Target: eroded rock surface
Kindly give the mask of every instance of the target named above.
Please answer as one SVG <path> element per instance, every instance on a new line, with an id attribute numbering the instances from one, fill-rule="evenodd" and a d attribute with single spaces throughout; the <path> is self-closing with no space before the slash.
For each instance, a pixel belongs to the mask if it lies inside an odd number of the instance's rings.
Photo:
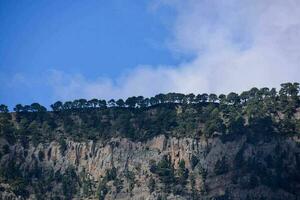
<path id="1" fill-rule="evenodd" d="M 1 157 L 1 165 L 5 166 L 14 161 L 24 176 L 33 170 L 40 170 L 43 177 L 45 171 L 51 169 L 56 175 L 63 177 L 70 167 L 76 172 L 76 188 L 70 198 L 75 199 L 199 199 L 298 199 L 300 194 L 300 149 L 296 138 L 246 135 L 224 136 L 207 139 L 179 138 L 172 137 L 166 138 L 163 134 L 145 142 L 134 142 L 124 138 L 113 138 L 105 142 L 98 141 L 76 142 L 66 139 L 66 149 L 62 149 L 58 142 L 54 141 L 46 144 L 40 144 L 35 147 L 31 144 L 26 148 L 20 143 L 9 147 L 11 152 Z M 166 158 L 171 164 L 173 182 L 166 182 L 160 173 L 159 162 Z M 6 186 L 1 186 L 1 192 L 0 199 L 17 199 L 17 195 Z M 46 199 L 51 199 L 62 183 L 53 184 L 52 181 L 47 191 L 43 194 Z M 31 188 L 27 188 L 30 192 L 28 199 L 36 199 L 35 191 Z M 187 176 L 183 178 L 180 162 L 184 163 L 185 172 Z M 115 174 L 112 178 L 106 178 L 113 170 Z M 1 146 L 6 145 L 5 141 L 1 141 Z M 101 193 L 104 187 L 106 191 Z"/>

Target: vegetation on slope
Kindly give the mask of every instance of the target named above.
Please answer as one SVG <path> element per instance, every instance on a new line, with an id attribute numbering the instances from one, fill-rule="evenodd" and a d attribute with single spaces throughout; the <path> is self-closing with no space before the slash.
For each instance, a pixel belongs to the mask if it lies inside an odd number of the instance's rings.
<path id="1" fill-rule="evenodd" d="M 67 147 L 66 138 L 80 141 L 87 140 L 107 140 L 113 137 L 124 137 L 140 141 L 149 139 L 160 134 L 179 137 L 216 137 L 220 136 L 222 140 L 231 140 L 243 134 L 247 135 L 248 142 L 255 142 L 257 136 L 277 134 L 282 136 L 299 135 L 300 131 L 300 114 L 299 83 L 284 83 L 278 92 L 273 88 L 253 88 L 240 94 L 231 93 L 227 95 L 203 94 L 196 95 L 192 94 L 185 95 L 176 93 L 160 94 L 152 98 L 136 97 L 131 97 L 126 100 L 113 100 L 107 101 L 94 99 L 89 101 L 82 99 L 65 102 L 57 102 L 51 105 L 52 111 L 48 110 L 36 102 L 30 105 L 16 105 L 13 112 L 9 112 L 7 106 L 0 104 L 0 139 L 5 139 L 9 145 L 4 145 L 0 151 L 0 161 L 3 156 L 10 154 L 10 145 L 20 142 L 25 149 L 31 143 L 35 145 L 54 140 L 59 142 L 62 155 Z M 45 156 L 41 151 L 30 169 L 21 169 L 21 162 L 15 162 L 16 158 L 10 157 L 0 169 L 0 181 L 11 184 L 14 194 L 27 198 L 31 193 L 35 193 L 38 199 L 43 199 L 43 194 L 48 191 L 53 191 L 56 186 L 61 186 L 61 191 L 54 195 L 52 199 L 71 199 L 81 186 L 87 195 L 91 192 L 91 183 L 85 174 L 79 175 L 72 166 L 63 172 L 56 171 L 37 165 L 44 160 Z M 267 157 L 264 162 L 262 158 L 245 159 L 243 155 L 244 147 L 236 156 L 234 166 L 229 166 L 225 156 L 215 163 L 211 176 L 221 176 L 234 169 L 236 174 L 232 178 L 232 182 L 248 189 L 254 188 L 260 184 L 277 189 L 282 188 L 287 191 L 297 194 L 297 187 L 292 185 L 299 184 L 298 170 L 300 164 L 298 160 L 291 170 L 285 170 L 286 175 L 282 173 L 282 169 L 287 168 L 288 161 L 280 162 L 287 158 L 284 153 L 280 151 L 273 156 Z M 184 160 L 180 161 L 178 169 L 175 169 L 169 157 L 165 156 L 162 160 L 153 162 L 150 167 L 149 191 L 156 191 L 156 181 L 164 184 L 163 192 L 189 195 L 186 189 L 189 182 L 192 186 L 192 199 L 198 199 L 198 190 L 194 188 L 196 172 L 200 174 L 202 182 L 201 194 L 206 194 L 207 190 L 205 181 L 207 177 L 207 169 L 203 168 L 196 155 L 191 155 L 191 172 L 187 169 Z M 119 191 L 122 187 L 121 177 L 116 176 L 116 168 L 111 169 L 98 185 L 99 199 L 103 199 L 108 191 L 108 182 L 113 181 Z M 128 170 L 126 177 L 129 187 L 129 193 L 134 187 L 134 174 Z"/>
<path id="2" fill-rule="evenodd" d="M 15 112 L 9 113 L 5 105 L 0 105 L 0 137 L 5 137 L 9 142 L 13 143 L 18 140 L 26 141 L 30 140 L 35 143 L 70 137 L 76 140 L 91 139 L 106 139 L 119 136 L 129 138 L 133 140 L 146 140 L 160 134 L 170 135 L 179 137 L 183 136 L 198 137 L 202 135 L 209 137 L 215 134 L 239 134 L 250 132 L 289 134 L 298 134 L 300 129 L 299 117 L 297 117 L 300 103 L 299 96 L 299 83 L 284 83 L 278 93 L 275 89 L 261 88 L 262 89 L 253 88 L 238 95 L 232 92 L 227 95 L 203 94 L 196 95 L 192 94 L 185 95 L 177 93 L 160 94 L 150 98 L 136 97 L 131 97 L 126 100 L 113 100 L 107 101 L 94 99 L 89 101 L 81 99 L 63 103 L 57 102 L 51 105 L 53 111 L 47 112 L 45 108 L 37 103 L 23 106 L 19 104 L 14 108 Z"/>

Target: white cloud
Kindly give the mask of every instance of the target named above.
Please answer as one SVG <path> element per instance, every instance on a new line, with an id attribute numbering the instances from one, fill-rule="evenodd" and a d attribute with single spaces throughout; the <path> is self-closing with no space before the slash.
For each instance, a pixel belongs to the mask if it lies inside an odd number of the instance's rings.
<path id="1" fill-rule="evenodd" d="M 136 95 L 150 96 L 162 92 L 169 92 L 173 91 L 187 93 L 218 92 L 240 91 L 256 86 L 260 87 L 264 86 L 275 87 L 283 82 L 294 81 L 299 81 L 300 67 L 300 0 L 294 0 L 181 0 L 159 0 L 153 2 L 151 9 L 159 9 L 164 5 L 176 10 L 176 16 L 172 25 L 172 38 L 166 38 L 169 43 L 170 50 L 177 53 L 190 54 L 195 55 L 194 59 L 189 62 L 174 66 L 138 66 L 133 70 L 114 80 L 101 77 L 97 80 L 91 81 L 80 75 L 69 75 L 62 72 L 53 71 L 49 81 L 53 86 L 56 96 L 61 99 L 69 99 L 82 97 L 115 98 Z"/>

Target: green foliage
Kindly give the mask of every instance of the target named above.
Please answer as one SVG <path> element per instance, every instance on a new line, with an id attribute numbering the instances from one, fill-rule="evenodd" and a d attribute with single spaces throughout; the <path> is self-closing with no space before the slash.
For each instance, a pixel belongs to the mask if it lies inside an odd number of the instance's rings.
<path id="1" fill-rule="evenodd" d="M 30 110 L 33 112 L 45 112 L 48 110 L 46 108 L 38 103 L 32 103 L 30 106 Z"/>
<path id="2" fill-rule="evenodd" d="M 107 170 L 106 175 L 105 177 L 107 181 L 115 180 L 117 177 L 117 169 L 114 167 L 113 167 L 109 170 Z"/>
<path id="3" fill-rule="evenodd" d="M 122 187 L 122 182 L 117 177 L 117 169 L 114 167 L 110 168 L 112 169 L 107 170 L 104 177 L 99 181 L 98 190 L 97 188 L 99 200 L 104 200 L 107 193 L 108 193 L 109 189 L 107 185 L 108 182 L 110 181 L 114 181 L 114 184 L 118 192 Z"/>
<path id="4" fill-rule="evenodd" d="M 60 138 L 59 140 L 59 144 L 60 148 L 59 146 L 61 154 L 64 155 L 64 154 L 67 149 L 67 144 L 64 138 Z"/>
<path id="5" fill-rule="evenodd" d="M 10 149 L 9 145 L 5 144 L 6 145 L 3 145 L 2 149 L 3 147 L 2 152 L 5 154 L 9 154 L 10 153 Z"/>
<path id="6" fill-rule="evenodd" d="M 43 161 L 45 156 L 43 151 L 39 151 L 38 154 L 39 161 L 42 162 Z"/>
<path id="7" fill-rule="evenodd" d="M 207 171 L 200 163 L 198 166 L 198 170 L 203 182 L 207 181 L 206 180 L 207 175 Z"/>
<path id="8" fill-rule="evenodd" d="M 238 134 L 242 134 L 246 131 L 245 124 L 245 119 L 240 115 L 234 118 L 230 118 L 228 121 L 227 128 L 227 132 L 229 133 Z"/>
<path id="9" fill-rule="evenodd" d="M 152 176 L 151 176 L 148 183 L 148 187 L 150 192 L 151 193 L 155 191 L 156 183 L 155 182 L 155 178 L 154 180 Z"/>
<path id="10" fill-rule="evenodd" d="M 224 133 L 225 129 L 225 125 L 223 123 L 222 119 L 218 118 L 214 118 L 216 119 L 211 119 L 213 120 L 207 121 L 204 125 L 204 131 L 205 135 L 209 137 L 213 135 L 213 133 Z"/>
<path id="11" fill-rule="evenodd" d="M 113 184 L 115 187 L 118 194 L 123 188 L 123 182 L 120 178 L 116 178 L 113 183 Z"/>
<path id="12" fill-rule="evenodd" d="M 9 111 L 7 106 L 3 104 L 0 104 L 0 113 L 8 113 Z"/>
<path id="13" fill-rule="evenodd" d="M 20 169 L 18 164 L 13 160 L 6 160 L 8 161 L 4 164 L 6 165 L 1 166 L 0 171 L 0 176 L 9 181 L 10 180 L 16 180 L 22 178 Z"/>
<path id="14" fill-rule="evenodd" d="M 27 190 L 26 189 L 27 184 L 26 183 L 23 179 L 16 179 L 12 184 L 12 186 L 14 194 L 16 194 L 18 196 L 25 197 L 29 197 L 29 191 Z"/>
<path id="15" fill-rule="evenodd" d="M 215 165 L 214 170 L 215 174 L 217 175 L 221 175 L 228 172 L 229 167 L 226 160 L 225 156 L 224 156 L 220 159 L 222 160 L 218 160 Z"/>
<path id="16" fill-rule="evenodd" d="M 135 184 L 135 175 L 132 171 L 126 170 L 125 172 L 125 176 L 129 185 L 129 191 L 130 193 L 133 189 Z"/>
<path id="17" fill-rule="evenodd" d="M 185 186 L 186 184 L 186 183 L 189 173 L 188 169 L 185 168 L 185 162 L 184 160 L 180 160 L 179 163 L 179 167 L 177 172 L 178 176 L 178 181 L 177 181 L 180 185 Z"/>
<path id="18" fill-rule="evenodd" d="M 90 177 L 89 174 L 85 172 L 85 168 L 80 174 L 80 184 L 82 188 L 84 198 L 85 197 L 86 197 L 90 196 L 93 192 L 92 188 L 93 186 L 93 182 Z"/>
<path id="19" fill-rule="evenodd" d="M 65 172 L 62 178 L 62 185 L 63 193 L 67 200 L 72 199 L 72 197 L 76 194 L 79 180 L 74 168 L 72 167 L 68 167 Z"/>
<path id="20" fill-rule="evenodd" d="M 240 103 L 240 99 L 239 95 L 233 92 L 232 92 L 228 94 L 227 97 L 227 102 L 230 104 L 235 104 L 233 105 L 238 104 Z"/>
<path id="21" fill-rule="evenodd" d="M 196 183 L 195 176 L 193 173 L 190 175 L 190 179 L 191 191 L 192 192 L 191 196 L 193 200 L 199 199 L 197 190 L 196 189 L 195 185 Z"/>
<path id="22" fill-rule="evenodd" d="M 62 138 L 78 140 L 86 139 L 91 140 L 104 140 L 114 137 L 125 137 L 134 140 L 147 140 L 159 134 L 180 137 L 186 136 L 199 138 L 203 133 L 206 137 L 219 136 L 223 134 L 229 135 L 253 133 L 268 134 L 278 133 L 287 134 L 299 134 L 299 122 L 295 116 L 299 111 L 300 102 L 299 97 L 299 83 L 283 83 L 278 94 L 274 88 L 253 88 L 240 94 L 232 92 L 227 95 L 205 94 L 183 94 L 177 93 L 159 94 L 153 97 L 147 98 L 140 96 L 133 96 L 125 100 L 121 99 L 116 100 L 112 99 L 107 102 L 100 99 L 79 99 L 63 102 L 57 101 L 51 105 L 53 112 L 46 112 L 45 108 L 37 103 L 26 105 L 17 104 L 14 109 L 15 113 L 7 113 L 7 106 L 0 104 L 0 133 L 9 143 L 13 143 L 17 140 L 25 137 L 36 145 L 41 142 Z"/>
<path id="23" fill-rule="evenodd" d="M 108 189 L 105 181 L 101 181 L 99 184 L 98 189 L 98 197 L 99 197 L 98 199 L 100 200 L 104 200 L 107 193 L 108 193 Z"/>
<path id="24" fill-rule="evenodd" d="M 201 138 L 206 137 L 220 137 L 222 142 L 227 142 L 231 136 L 247 139 L 246 144 L 253 145 L 265 139 L 267 135 L 276 134 L 280 137 L 287 135 L 300 135 L 299 105 L 299 83 L 283 83 L 278 94 L 274 88 L 253 88 L 238 95 L 232 92 L 227 95 L 205 94 L 183 94 L 177 93 L 159 94 L 154 97 L 146 98 L 140 96 L 130 97 L 126 100 L 121 99 L 108 101 L 97 99 L 77 99 L 73 101 L 62 102 L 58 101 L 51 105 L 52 111 L 47 112 L 45 107 L 37 103 L 26 105 L 17 104 L 14 109 L 15 113 L 9 113 L 7 106 L 0 104 L 0 137 L 5 139 L 9 143 L 2 146 L 0 159 L 7 159 L 0 168 L 1 181 L 11 184 L 14 193 L 26 199 L 30 193 L 36 194 L 37 199 L 45 198 L 44 194 L 52 190 L 55 184 L 61 189 L 56 195 L 58 199 L 72 199 L 77 192 L 80 183 L 83 188 L 84 196 L 88 196 L 92 191 L 91 181 L 85 176 L 79 180 L 74 168 L 70 167 L 65 172 L 55 171 L 42 167 L 37 164 L 45 160 L 44 152 L 40 151 L 30 167 L 24 169 L 19 166 L 24 158 L 12 160 L 7 154 L 11 153 L 10 146 L 18 141 L 26 150 L 29 145 L 56 140 L 60 146 L 60 152 L 64 155 L 67 149 L 67 140 L 107 140 L 113 137 L 125 137 L 133 140 L 144 141 L 160 134 L 168 136 Z M 266 164 L 253 158 L 248 158 L 244 154 L 245 144 L 237 154 L 233 163 L 236 174 L 233 179 L 235 184 L 239 184 L 246 189 L 253 189 L 260 183 L 275 190 L 279 188 L 295 193 L 298 189 L 295 185 L 299 179 L 299 165 L 294 169 L 288 168 L 284 165 L 285 155 L 283 150 L 274 150 L 276 156 L 264 158 Z M 194 154 L 190 161 L 193 172 L 189 173 L 182 159 L 179 163 L 179 168 L 175 170 L 169 157 L 165 156 L 157 163 L 151 163 L 150 171 L 153 173 L 148 184 L 150 192 L 158 191 L 162 182 L 164 186 L 162 194 L 172 191 L 176 194 L 185 194 L 190 187 L 194 199 L 198 199 L 197 190 L 205 194 L 208 188 L 206 184 L 207 170 Z M 111 186 L 115 187 L 118 193 L 122 190 L 124 180 L 128 185 L 128 191 L 132 191 L 136 184 L 135 175 L 132 171 L 124 171 L 126 180 L 118 177 L 117 169 L 112 167 L 100 181 L 98 188 L 99 199 L 104 199 Z M 213 171 L 216 175 L 222 175 L 230 170 L 225 156 L 216 162 Z M 195 178 L 200 176 L 202 180 L 201 188 L 195 189 Z M 288 158 L 295 163 L 300 163 L 297 159 Z M 240 176 L 243 171 L 250 172 L 244 176 Z M 218 198 L 227 199 L 226 195 Z M 189 179 L 190 186 L 186 187 Z"/>
<path id="25" fill-rule="evenodd" d="M 239 169 L 244 166 L 245 162 L 244 157 L 244 151 L 246 147 L 246 145 L 243 145 L 237 153 L 234 160 L 234 166 L 238 169 Z"/>
<path id="26" fill-rule="evenodd" d="M 198 163 L 199 161 L 199 159 L 197 158 L 198 157 L 193 154 L 191 158 L 191 165 L 192 169 L 194 169 Z"/>
<path id="27" fill-rule="evenodd" d="M 13 123 L 10 115 L 6 113 L 0 113 L 0 137 L 2 137 L 7 140 L 7 141 L 9 144 L 13 144 L 16 140 L 16 129 Z"/>
<path id="28" fill-rule="evenodd" d="M 161 181 L 167 185 L 174 183 L 175 180 L 174 169 L 172 165 L 169 157 L 168 156 L 164 156 L 158 163 L 157 165 L 154 165 L 150 167 L 150 171 L 158 175 Z"/>

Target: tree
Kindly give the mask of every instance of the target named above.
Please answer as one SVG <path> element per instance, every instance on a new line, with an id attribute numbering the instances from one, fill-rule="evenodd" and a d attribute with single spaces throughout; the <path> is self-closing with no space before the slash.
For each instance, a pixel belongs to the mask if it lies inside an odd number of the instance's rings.
<path id="1" fill-rule="evenodd" d="M 98 104 L 98 99 L 94 99 L 96 98 L 89 100 L 89 104 L 91 104 L 93 108 L 96 108 Z"/>
<path id="2" fill-rule="evenodd" d="M 214 170 L 215 174 L 217 175 L 221 175 L 228 172 L 228 169 L 229 167 L 226 160 L 225 156 L 224 156 L 220 159 L 222 160 L 218 160 L 215 165 Z"/>
<path id="3" fill-rule="evenodd" d="M 51 107 L 53 111 L 61 111 L 63 108 L 63 103 L 60 101 L 58 101 L 53 104 L 49 106 Z"/>
<path id="4" fill-rule="evenodd" d="M 59 146 L 61 147 L 59 147 L 61 155 L 63 155 L 64 157 L 65 151 L 66 151 L 68 147 L 65 139 L 61 137 L 59 140 Z"/>
<path id="5" fill-rule="evenodd" d="M 196 184 L 195 175 L 192 173 L 190 176 L 190 182 L 192 195 L 192 199 L 194 200 L 199 199 L 196 188 L 195 189 Z"/>
<path id="6" fill-rule="evenodd" d="M 176 99 L 178 102 L 179 103 L 183 103 L 185 96 L 185 95 L 180 93 L 176 93 Z"/>
<path id="7" fill-rule="evenodd" d="M 80 108 L 80 104 L 79 99 L 78 101 L 77 99 L 73 101 L 72 105 L 72 109 L 79 109 Z"/>
<path id="8" fill-rule="evenodd" d="M 218 96 L 215 94 L 209 94 L 209 98 L 208 96 L 210 102 L 214 103 L 215 102 L 218 100 Z"/>
<path id="9" fill-rule="evenodd" d="M 46 108 L 38 103 L 32 103 L 30 107 L 31 107 L 31 111 L 34 112 L 45 112 L 48 110 Z"/>
<path id="10" fill-rule="evenodd" d="M 219 133 L 224 133 L 226 127 L 225 126 L 222 119 L 220 117 L 216 117 L 210 120 L 207 120 L 204 125 L 204 132 L 206 136 L 210 136 L 214 133 L 216 132 Z"/>
<path id="11" fill-rule="evenodd" d="M 276 88 L 272 88 L 269 93 L 270 93 L 270 97 L 273 98 L 275 98 L 277 94 Z"/>
<path id="12" fill-rule="evenodd" d="M 259 89 L 255 87 L 254 87 L 250 89 L 249 94 L 250 97 L 255 98 L 257 93 L 258 93 Z"/>
<path id="13" fill-rule="evenodd" d="M 76 194 L 78 185 L 78 177 L 74 168 L 75 167 L 68 167 L 65 172 L 63 176 L 62 177 L 62 184 L 63 194 L 65 195 L 66 199 L 73 199 L 73 196 Z"/>
<path id="14" fill-rule="evenodd" d="M 240 94 L 240 98 L 242 102 L 242 103 L 246 103 L 249 99 L 249 92 L 247 91 L 245 91 Z"/>
<path id="15" fill-rule="evenodd" d="M 85 107 L 83 108 L 92 108 L 93 106 L 93 105 L 88 99 L 85 104 Z"/>
<path id="16" fill-rule="evenodd" d="M 152 106 L 158 104 L 159 102 L 155 97 L 151 97 L 149 100 L 150 105 Z"/>
<path id="17" fill-rule="evenodd" d="M 114 99 L 112 99 L 108 101 L 108 105 L 111 107 L 114 107 L 116 104 Z"/>
<path id="18" fill-rule="evenodd" d="M 27 105 L 24 105 L 23 110 L 23 112 L 27 112 L 31 111 L 31 106 Z"/>
<path id="19" fill-rule="evenodd" d="M 289 117 L 293 115 L 294 112 L 295 114 L 296 108 L 300 102 L 299 96 L 298 96 L 300 88 L 299 87 L 299 83 L 295 83 L 297 82 L 293 83 L 287 83 L 281 84 L 281 88 L 279 92 L 280 96 L 281 103 L 285 113 L 288 114 Z"/>
<path id="20" fill-rule="evenodd" d="M 136 103 L 138 107 L 139 105 L 140 109 L 142 107 L 146 107 L 144 100 L 144 97 L 143 96 L 139 96 L 137 97 L 136 98 Z"/>
<path id="21" fill-rule="evenodd" d="M 261 93 L 263 97 L 267 97 L 270 96 L 270 92 L 269 88 L 265 87 L 264 87 L 260 89 L 260 93 Z"/>
<path id="22" fill-rule="evenodd" d="M 245 128 L 244 126 L 245 122 L 244 118 L 241 116 L 237 116 L 239 117 L 229 119 L 227 128 L 229 133 L 238 134 L 242 134 L 244 132 Z"/>
<path id="23" fill-rule="evenodd" d="M 81 99 L 77 100 L 79 101 L 79 107 L 82 108 L 86 108 L 87 106 L 87 100 L 85 99 Z"/>
<path id="24" fill-rule="evenodd" d="M 199 159 L 197 158 L 198 157 L 193 154 L 191 158 L 191 166 L 194 171 L 195 166 L 199 163 Z"/>
<path id="25" fill-rule="evenodd" d="M 7 106 L 3 104 L 1 104 L 0 107 L 0 113 L 8 113 L 9 111 Z"/>
<path id="26" fill-rule="evenodd" d="M 141 107 L 148 107 L 150 104 L 150 99 L 149 98 L 145 98 L 142 103 Z"/>
<path id="27" fill-rule="evenodd" d="M 288 96 L 297 97 L 297 96 L 299 92 L 299 83 L 295 83 L 297 82 L 293 83 L 285 83 L 281 84 L 281 88 L 279 92 L 280 95 L 284 95 Z"/>
<path id="28" fill-rule="evenodd" d="M 152 176 L 151 176 L 148 183 L 149 192 L 151 193 L 155 191 L 155 185 L 156 185 L 155 181 Z"/>
<path id="29" fill-rule="evenodd" d="M 160 104 L 165 103 L 165 98 L 166 100 L 165 96 L 167 95 L 163 94 L 159 94 L 154 97 L 157 99 L 158 103 L 162 103 Z"/>
<path id="30" fill-rule="evenodd" d="M 222 94 L 219 95 L 220 104 L 225 104 L 226 102 L 226 95 Z"/>
<path id="31" fill-rule="evenodd" d="M 227 99 L 228 103 L 235 104 L 236 104 L 240 103 L 240 99 L 239 95 L 233 92 L 232 92 L 227 95 Z"/>
<path id="32" fill-rule="evenodd" d="M 13 110 L 18 113 L 23 111 L 23 106 L 21 104 L 17 104 Z"/>
<path id="33" fill-rule="evenodd" d="M 98 189 L 98 194 L 99 200 L 104 200 L 107 193 L 108 193 L 108 189 L 106 185 L 106 182 L 105 181 L 101 181 L 99 184 Z"/>
<path id="34" fill-rule="evenodd" d="M 98 103 L 99 107 L 102 108 L 106 108 L 107 107 L 107 103 L 106 100 L 99 100 Z"/>
<path id="35" fill-rule="evenodd" d="M 191 94 L 186 95 L 187 101 L 189 103 L 194 103 L 195 101 L 195 95 L 193 93 L 189 93 Z"/>
<path id="36" fill-rule="evenodd" d="M 270 116 L 262 115 L 263 116 L 258 116 L 250 117 L 248 120 L 249 125 L 248 126 L 250 130 L 254 133 L 260 133 L 269 134 L 274 132 L 274 124 L 271 117 Z"/>
<path id="37" fill-rule="evenodd" d="M 186 181 L 188 177 L 188 173 L 189 173 L 188 169 L 185 168 L 185 162 L 183 159 L 179 161 L 178 176 L 178 180 L 179 184 L 184 185 L 186 184 Z"/>
<path id="38" fill-rule="evenodd" d="M 153 173 L 158 174 L 161 180 L 167 185 L 169 185 L 174 182 L 174 169 L 172 165 L 169 157 L 168 156 L 164 156 L 159 162 L 157 165 L 158 166 L 152 166 L 150 170 Z"/>
<path id="39" fill-rule="evenodd" d="M 203 102 L 207 102 L 208 98 L 208 94 L 204 93 L 200 95 L 200 101 Z"/>
<path id="40" fill-rule="evenodd" d="M 111 169 L 107 170 L 106 175 L 107 181 L 115 180 L 117 177 L 117 169 L 113 166 Z"/>
<path id="41" fill-rule="evenodd" d="M 126 99 L 125 103 L 129 108 L 135 108 L 137 103 L 137 100 L 135 96 L 127 98 L 127 101 Z"/>
<path id="42" fill-rule="evenodd" d="M 63 109 L 65 110 L 69 110 L 72 109 L 73 103 L 70 101 L 66 101 L 63 105 Z"/>
<path id="43" fill-rule="evenodd" d="M 176 101 L 176 94 L 174 93 L 170 93 L 166 94 L 166 101 L 170 103 L 175 103 Z"/>
<path id="44" fill-rule="evenodd" d="M 123 99 L 120 99 L 116 101 L 116 105 L 119 107 L 124 107 L 125 105 L 125 103 Z"/>

